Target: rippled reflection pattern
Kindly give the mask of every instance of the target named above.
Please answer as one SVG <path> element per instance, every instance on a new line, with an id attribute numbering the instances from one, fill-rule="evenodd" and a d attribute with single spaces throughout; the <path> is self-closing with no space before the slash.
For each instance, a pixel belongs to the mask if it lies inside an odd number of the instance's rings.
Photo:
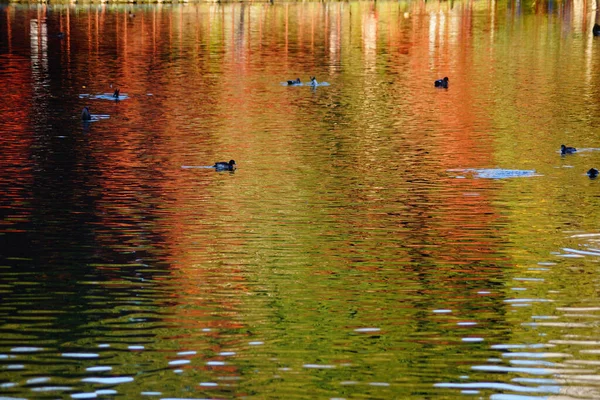
<path id="1" fill-rule="evenodd" d="M 577 2 L 375 2 L 114 5 L 110 4 L 0 4 L 0 397 L 8 399 L 67 398 L 320 398 L 421 399 L 490 398 L 500 400 L 599 398 L 600 300 L 597 288 L 600 257 L 598 181 L 585 176 L 588 169 L 600 166 L 599 41 L 591 35 L 596 16 L 592 4 Z M 236 171 L 215 171 L 214 163 L 236 160 Z M 434 80 L 449 76 L 449 89 L 434 88 Z M 560 156 L 560 144 L 577 147 L 578 153 Z M 97 118 L 81 120 L 84 106 Z M 286 85 L 299 77 L 303 85 Z M 309 85 L 311 76 L 324 85 Z"/>

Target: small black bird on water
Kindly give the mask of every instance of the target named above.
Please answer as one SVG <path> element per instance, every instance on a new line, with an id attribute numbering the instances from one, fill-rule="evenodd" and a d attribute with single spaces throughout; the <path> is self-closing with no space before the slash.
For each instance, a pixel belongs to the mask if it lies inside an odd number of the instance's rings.
<path id="1" fill-rule="evenodd" d="M 289 80 L 288 79 L 287 84 L 292 86 L 295 85 L 300 85 L 301 83 L 301 82 L 300 78 L 295 79 L 297 80 Z"/>
<path id="2" fill-rule="evenodd" d="M 228 162 L 219 162 L 215 163 L 213 167 L 218 171 L 232 171 L 236 169 L 236 163 L 233 159 Z"/>
<path id="3" fill-rule="evenodd" d="M 120 91 L 118 88 L 114 91 L 113 96 L 113 97 L 117 99 L 119 98 Z"/>
<path id="4" fill-rule="evenodd" d="M 599 171 L 595 168 L 591 168 L 591 169 L 587 171 L 587 176 L 588 174 L 589 178 L 593 179 L 599 176 Z"/>
<path id="5" fill-rule="evenodd" d="M 596 25 L 595 23 L 593 29 L 592 32 L 593 30 L 593 35 L 596 36 L 600 36 L 600 25 L 596 23 Z"/>
<path id="6" fill-rule="evenodd" d="M 570 154 L 577 152 L 577 149 L 573 147 L 569 147 L 562 144 L 561 147 L 561 155 Z"/>
<path id="7" fill-rule="evenodd" d="M 449 81 L 448 77 L 443 77 L 445 78 L 437 80 L 433 83 L 435 87 L 448 88 Z"/>

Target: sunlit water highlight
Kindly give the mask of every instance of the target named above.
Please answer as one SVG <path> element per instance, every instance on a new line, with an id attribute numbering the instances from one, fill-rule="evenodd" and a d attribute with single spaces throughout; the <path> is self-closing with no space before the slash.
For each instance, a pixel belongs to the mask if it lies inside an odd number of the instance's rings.
<path id="1" fill-rule="evenodd" d="M 588 179 L 587 169 L 600 166 L 600 117 L 598 75 L 600 40 L 590 34 L 596 15 L 586 2 L 495 2 L 368 2 L 110 5 L 106 4 L 0 4 L 0 245 L 0 398 L 157 398 L 164 399 L 247 398 L 491 399 L 600 398 L 600 348 L 598 267 L 600 261 L 599 180 Z M 237 171 L 215 171 L 214 162 L 236 159 Z M 95 123 L 81 121 L 82 108 L 90 106 Z M 434 80 L 449 76 L 449 89 L 435 89 Z M 575 154 L 559 155 L 563 142 L 578 149 Z M 300 76 L 300 87 L 286 85 Z M 308 84 L 315 75 L 320 85 Z"/>

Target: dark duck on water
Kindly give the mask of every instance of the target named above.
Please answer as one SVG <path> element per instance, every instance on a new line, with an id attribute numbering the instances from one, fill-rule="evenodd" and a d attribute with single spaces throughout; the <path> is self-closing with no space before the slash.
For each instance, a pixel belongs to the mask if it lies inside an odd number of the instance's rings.
<path id="1" fill-rule="evenodd" d="M 219 162 L 215 163 L 213 167 L 218 171 L 232 171 L 236 169 L 236 163 L 233 159 L 228 162 Z"/>
<path id="2" fill-rule="evenodd" d="M 443 79 L 439 79 L 434 82 L 434 86 L 437 87 L 444 88 L 448 88 L 449 81 L 448 77 L 444 77 Z"/>

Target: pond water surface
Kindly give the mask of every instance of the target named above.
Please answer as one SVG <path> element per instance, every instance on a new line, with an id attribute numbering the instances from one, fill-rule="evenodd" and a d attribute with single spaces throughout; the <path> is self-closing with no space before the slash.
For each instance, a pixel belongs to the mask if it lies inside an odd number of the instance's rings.
<path id="1" fill-rule="evenodd" d="M 587 169 L 600 166 L 600 39 L 591 35 L 595 14 L 589 3 L 573 2 L 354 2 L 139 5 L 0 4 L 0 397 L 4 399 L 107 398 L 140 399 L 256 398 L 485 399 L 600 399 L 600 181 L 587 178 Z M 308 82 L 312 75 L 328 86 L 286 86 L 287 79 Z M 216 172 L 212 164 L 235 159 L 235 172 Z M 561 157 L 561 143 L 586 150 Z M 433 81 L 448 75 L 449 89 L 434 89 Z M 84 105 L 95 115 L 91 123 L 80 120 Z M 119 102 L 111 96 L 119 88 Z"/>

